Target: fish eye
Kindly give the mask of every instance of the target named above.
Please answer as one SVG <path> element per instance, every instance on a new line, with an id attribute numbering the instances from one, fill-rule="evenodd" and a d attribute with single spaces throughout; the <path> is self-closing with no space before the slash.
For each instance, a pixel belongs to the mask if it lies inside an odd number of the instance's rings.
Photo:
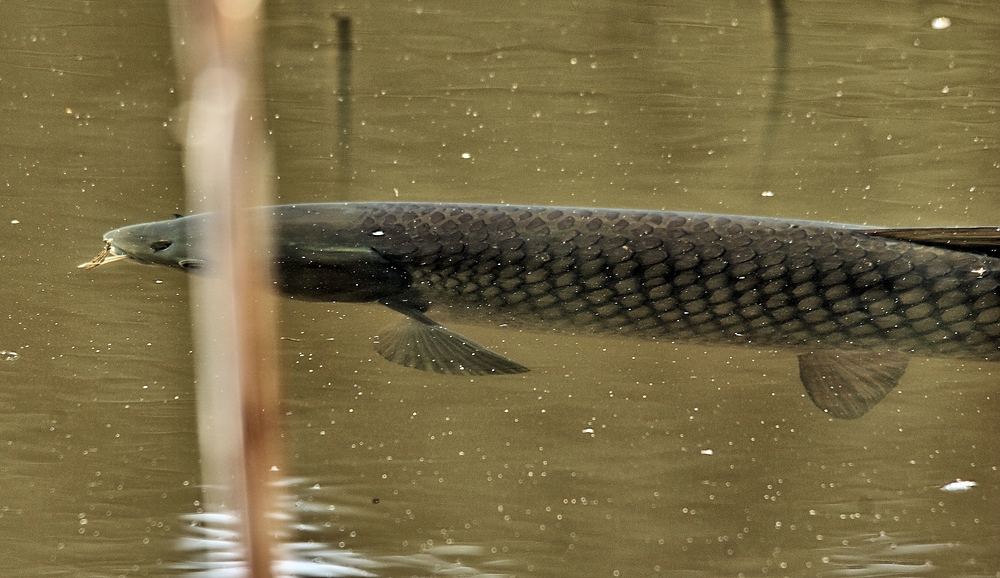
<path id="1" fill-rule="evenodd" d="M 173 242 L 165 240 L 162 240 L 151 243 L 150 248 L 155 252 L 163 251 L 171 246 Z"/>

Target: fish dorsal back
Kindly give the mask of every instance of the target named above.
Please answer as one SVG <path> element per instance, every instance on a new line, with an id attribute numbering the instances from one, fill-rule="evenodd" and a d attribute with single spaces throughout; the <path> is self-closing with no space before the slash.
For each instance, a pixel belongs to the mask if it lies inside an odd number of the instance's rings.
<path id="1" fill-rule="evenodd" d="M 899 228 L 866 230 L 860 231 L 870 235 L 889 238 L 929 246 L 969 252 L 1000 258 L 1000 227 L 927 227 L 925 228 Z"/>

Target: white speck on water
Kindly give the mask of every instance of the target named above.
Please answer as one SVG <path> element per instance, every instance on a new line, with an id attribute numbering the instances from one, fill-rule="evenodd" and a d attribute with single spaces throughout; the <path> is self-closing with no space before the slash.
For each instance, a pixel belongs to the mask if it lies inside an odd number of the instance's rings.
<path id="1" fill-rule="evenodd" d="M 16 361 L 20 355 L 14 351 L 0 350 L 0 360 L 7 361 Z"/>
<path id="2" fill-rule="evenodd" d="M 20 224 L 20 221 L 16 219 L 12 219 L 14 220 L 11 220 L 11 224 Z"/>
<path id="3" fill-rule="evenodd" d="M 461 156 L 461 158 L 466 159 L 470 159 L 472 155 L 469 153 L 462 153 Z"/>
<path id="4" fill-rule="evenodd" d="M 763 197 L 773 197 L 774 195 L 773 191 L 765 191 L 761 193 L 762 198 Z"/>
<path id="5" fill-rule="evenodd" d="M 712 449 L 702 449 L 704 450 L 700 450 L 700 454 L 705 455 L 713 455 L 714 453 Z"/>
<path id="6" fill-rule="evenodd" d="M 381 230 L 376 230 L 371 233 L 373 237 L 374 236 L 384 236 L 385 234 L 385 232 Z"/>
<path id="7" fill-rule="evenodd" d="M 592 428 L 584 428 L 582 431 L 582 433 L 588 434 L 592 434 L 594 433 L 594 429 Z"/>
<path id="8" fill-rule="evenodd" d="M 941 30 L 949 28 L 951 25 L 951 20 L 946 17 L 937 17 L 931 21 L 931 27 L 936 30 Z"/>
<path id="9" fill-rule="evenodd" d="M 953 482 L 949 483 L 939 488 L 943 491 L 948 491 L 952 492 L 957 491 L 966 491 L 978 485 L 976 481 L 965 481 L 958 478 Z"/>

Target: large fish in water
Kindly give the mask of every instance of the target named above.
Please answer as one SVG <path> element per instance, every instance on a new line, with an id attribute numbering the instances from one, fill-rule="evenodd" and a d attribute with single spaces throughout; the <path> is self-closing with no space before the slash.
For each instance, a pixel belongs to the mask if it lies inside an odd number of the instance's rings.
<path id="1" fill-rule="evenodd" d="M 801 379 L 815 405 L 837 418 L 858 418 L 889 393 L 905 371 L 908 354 L 983 359 L 1000 357 L 1000 229 L 993 227 L 892 229 L 763 218 L 635 210 L 426 203 L 327 203 L 265 207 L 274 221 L 279 290 L 293 298 L 323 301 L 378 302 L 408 317 L 407 322 L 379 336 L 376 350 L 388 360 L 415 368 L 455 374 L 521 373 L 528 369 L 436 323 L 427 315 L 442 307 L 461 317 L 662 339 L 791 349 L 797 353 Z M 199 240 L 212 216 L 195 215 L 116 229 L 105 234 L 105 250 L 83 268 L 121 259 L 182 268 L 202 268 Z"/>

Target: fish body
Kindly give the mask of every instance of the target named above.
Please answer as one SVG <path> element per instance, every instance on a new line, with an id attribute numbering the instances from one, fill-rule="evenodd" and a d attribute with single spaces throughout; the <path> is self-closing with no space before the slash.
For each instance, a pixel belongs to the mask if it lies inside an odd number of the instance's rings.
<path id="1" fill-rule="evenodd" d="M 893 388 L 905 369 L 907 354 L 986 359 L 1000 356 L 1000 269 L 996 228 L 892 229 L 751 217 L 635 210 L 426 203 L 322 203 L 261 208 L 273 218 L 278 289 L 292 298 L 329 301 L 379 302 L 410 317 L 409 327 L 380 336 L 379 353 L 397 363 L 448 373 L 513 373 L 527 369 L 441 326 L 427 316 L 447 307 L 452 315 L 569 330 L 633 335 L 643 338 L 787 348 L 799 353 L 800 375 L 815 403 L 837 417 L 858 417 Z M 145 262 L 185 268 L 202 264 L 196 241 L 211 217 L 198 215 L 116 229 L 104 235 L 110 253 Z"/>

